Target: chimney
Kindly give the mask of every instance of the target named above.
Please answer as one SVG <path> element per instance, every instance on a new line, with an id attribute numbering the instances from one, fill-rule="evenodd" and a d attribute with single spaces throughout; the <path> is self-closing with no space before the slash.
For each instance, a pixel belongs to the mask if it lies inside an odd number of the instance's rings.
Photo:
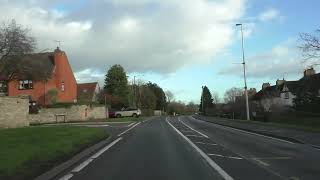
<path id="1" fill-rule="evenodd" d="M 316 74 L 315 69 L 314 71 L 313 67 L 310 68 L 305 70 L 304 73 L 304 77 L 309 77 Z"/>
<path id="2" fill-rule="evenodd" d="M 262 88 L 263 91 L 265 88 L 270 87 L 270 83 L 263 83 Z"/>
<path id="3" fill-rule="evenodd" d="M 276 85 L 279 86 L 285 83 L 285 82 L 284 78 L 283 80 L 279 80 L 279 78 L 276 82 Z"/>

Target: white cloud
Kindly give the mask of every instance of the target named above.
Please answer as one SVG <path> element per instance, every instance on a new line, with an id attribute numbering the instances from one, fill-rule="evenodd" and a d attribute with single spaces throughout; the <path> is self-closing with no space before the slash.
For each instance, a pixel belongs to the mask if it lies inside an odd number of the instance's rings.
<path id="1" fill-rule="evenodd" d="M 296 41 L 291 39 L 287 41 L 282 43 L 281 43 L 273 48 L 269 51 L 262 52 L 255 55 L 247 58 L 247 73 L 250 78 L 273 78 L 273 79 L 277 78 L 297 76 L 300 76 L 307 65 L 302 63 L 301 57 L 298 50 L 296 46 Z M 237 65 L 227 67 L 219 72 L 222 75 L 227 75 L 240 76 L 242 73 L 242 68 Z"/>
<path id="2" fill-rule="evenodd" d="M 245 8 L 245 0 L 226 0 L 222 1 L 192 0 L 149 0 L 106 0 L 102 1 L 98 0 L 88 1 L 85 7 L 75 10 L 54 8 L 56 4 L 60 5 L 66 2 L 59 0 L 44 1 L 34 0 L 31 1 L 5 1 L 0 8 L 0 21 L 15 18 L 17 22 L 32 28 L 33 35 L 39 40 L 39 50 L 48 48 L 53 49 L 56 45 L 55 40 L 62 40 L 62 47 L 68 54 L 75 71 L 81 71 L 87 69 L 103 71 L 112 64 L 118 63 L 124 65 L 129 72 L 145 72 L 149 71 L 161 73 L 171 73 L 184 66 L 201 63 L 207 63 L 228 47 L 236 34 L 234 24 L 237 20 L 243 16 Z M 73 3 L 78 4 L 74 1 L 68 1 L 68 6 Z"/>
<path id="3" fill-rule="evenodd" d="M 280 12 L 277 10 L 272 8 L 270 9 L 269 9 L 263 12 L 259 15 L 259 20 L 265 22 L 269 21 L 274 20 L 280 17 Z"/>

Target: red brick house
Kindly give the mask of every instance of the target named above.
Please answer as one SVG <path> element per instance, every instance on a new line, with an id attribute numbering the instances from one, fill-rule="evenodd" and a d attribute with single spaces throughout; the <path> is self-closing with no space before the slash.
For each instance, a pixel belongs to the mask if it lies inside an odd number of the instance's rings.
<path id="1" fill-rule="evenodd" d="M 77 98 L 79 102 L 89 102 L 87 103 L 94 102 L 98 102 L 98 95 L 100 91 L 100 87 L 98 83 L 97 82 L 93 82 L 91 83 L 86 83 L 78 84 L 77 91 Z"/>
<path id="2" fill-rule="evenodd" d="M 22 64 L 22 68 L 26 70 L 21 73 L 12 75 L 14 76 L 7 81 L 7 96 L 29 95 L 32 100 L 36 101 L 42 105 L 46 105 L 51 103 L 48 93 L 54 91 L 57 93 L 56 98 L 56 102 L 72 103 L 77 101 L 77 83 L 67 57 L 66 53 L 58 48 L 53 52 L 41 53 L 29 54 L 25 55 L 19 59 L 19 64 Z M 36 70 L 38 76 L 44 75 L 48 75 L 48 78 L 44 79 L 38 78 L 31 78 Z"/>

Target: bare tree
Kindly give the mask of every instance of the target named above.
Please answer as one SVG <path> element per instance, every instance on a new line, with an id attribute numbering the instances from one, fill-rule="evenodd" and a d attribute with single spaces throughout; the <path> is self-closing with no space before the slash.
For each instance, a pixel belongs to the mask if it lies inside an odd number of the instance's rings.
<path id="1" fill-rule="evenodd" d="M 167 98 L 167 102 L 170 103 L 174 98 L 174 94 L 170 91 L 169 90 L 165 92 Z"/>
<path id="2" fill-rule="evenodd" d="M 305 61 L 310 60 L 316 60 L 318 61 L 320 57 L 320 29 L 317 29 L 314 34 L 308 33 L 301 33 L 300 36 L 301 44 L 299 48 L 301 49 L 304 57 L 305 57 Z"/>
<path id="3" fill-rule="evenodd" d="M 224 95 L 224 99 L 225 103 L 234 103 L 236 101 L 236 97 L 238 96 L 242 96 L 243 94 L 243 90 L 239 88 L 234 87 L 226 91 Z"/>
<path id="4" fill-rule="evenodd" d="M 15 56 L 14 60 L 18 59 L 21 55 L 32 52 L 35 48 L 36 42 L 35 44 L 35 39 L 29 35 L 30 30 L 26 28 L 24 28 L 20 25 L 15 22 L 15 20 L 13 20 L 9 23 L 2 23 L 0 26 L 0 72 L 5 73 L 13 73 L 11 72 L 5 72 L 2 70 L 12 69 L 12 67 L 7 67 L 10 66 L 16 66 L 16 63 L 9 63 L 7 62 L 13 59 L 9 57 Z"/>
<path id="5" fill-rule="evenodd" d="M 212 95 L 213 103 L 216 104 L 220 102 L 220 98 L 218 93 L 216 92 L 212 92 Z"/>

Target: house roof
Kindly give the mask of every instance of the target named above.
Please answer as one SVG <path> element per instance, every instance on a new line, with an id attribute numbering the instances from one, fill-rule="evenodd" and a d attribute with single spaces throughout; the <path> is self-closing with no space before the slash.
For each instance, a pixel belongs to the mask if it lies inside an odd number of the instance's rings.
<path id="1" fill-rule="evenodd" d="M 278 97 L 279 97 L 282 90 L 284 86 L 288 87 L 289 91 L 294 94 L 297 95 L 302 95 L 306 93 L 307 92 L 315 94 L 318 94 L 320 89 L 320 73 L 306 77 L 304 77 L 297 81 L 285 81 L 284 84 L 271 86 L 267 87 L 264 89 L 260 90 L 257 94 L 253 96 L 252 100 L 258 100 L 263 98 Z"/>
<path id="2" fill-rule="evenodd" d="M 91 102 L 93 99 L 94 94 L 97 86 L 98 84 L 97 82 L 93 82 L 91 83 L 87 83 L 77 84 L 77 94 L 78 98 L 77 96 L 78 101 L 80 101 Z"/>
<path id="3" fill-rule="evenodd" d="M 0 64 L 3 68 L 2 75 L 0 76 L 5 77 L 6 77 L 6 75 L 14 73 L 14 78 L 25 79 L 30 79 L 39 80 L 46 79 L 50 77 L 53 71 L 54 65 L 55 67 L 54 58 L 54 53 L 52 52 L 45 52 L 47 53 L 42 53 L 26 54 L 22 56 L 12 56 L 8 57 Z"/>

